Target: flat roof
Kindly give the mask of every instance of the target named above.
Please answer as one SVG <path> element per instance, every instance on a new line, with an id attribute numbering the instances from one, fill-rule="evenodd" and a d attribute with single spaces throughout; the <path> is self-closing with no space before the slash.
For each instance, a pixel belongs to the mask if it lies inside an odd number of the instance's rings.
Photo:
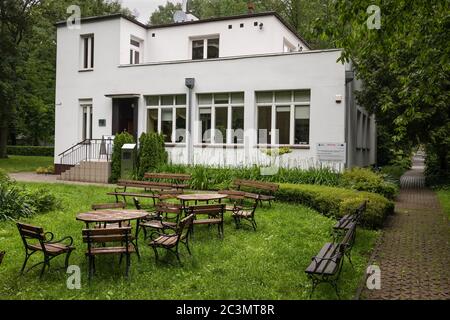
<path id="1" fill-rule="evenodd" d="M 86 17 L 81 19 L 81 23 L 88 23 L 114 19 L 121 18 L 125 19 L 139 26 L 148 30 L 163 28 L 174 27 L 197 24 L 231 20 L 250 18 L 270 16 L 274 16 L 290 31 L 310 49 L 312 49 L 311 47 L 305 39 L 297 33 L 297 31 L 286 22 L 278 13 L 273 11 L 268 11 L 270 12 L 266 12 L 247 14 L 230 16 L 222 17 L 216 17 L 192 21 L 189 21 L 177 23 L 173 23 L 157 25 L 147 25 L 140 22 L 133 18 L 121 13 L 100 16 Z M 54 24 L 56 27 L 60 27 L 66 25 L 67 21 L 60 21 Z"/>

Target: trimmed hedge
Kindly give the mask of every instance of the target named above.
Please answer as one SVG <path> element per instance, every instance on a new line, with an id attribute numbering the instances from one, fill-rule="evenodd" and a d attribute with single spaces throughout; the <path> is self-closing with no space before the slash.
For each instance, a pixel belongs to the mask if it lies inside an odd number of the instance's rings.
<path id="1" fill-rule="evenodd" d="M 46 156 L 53 157 L 54 155 L 54 147 L 44 146 L 7 146 L 7 154 L 11 155 L 30 156 Z"/>
<path id="2" fill-rule="evenodd" d="M 338 219 L 343 216 L 355 210 L 363 200 L 368 199 L 367 209 L 362 218 L 362 226 L 367 228 L 374 229 L 381 228 L 386 217 L 394 212 L 394 203 L 382 196 L 377 194 L 341 188 L 315 185 L 280 184 L 280 187 L 276 194 L 277 200 L 298 203 L 312 208 L 326 216 L 333 217 Z"/>
<path id="3" fill-rule="evenodd" d="M 341 178 L 340 186 L 345 188 L 376 193 L 381 195 L 389 199 L 394 199 L 398 192 L 399 188 L 396 184 L 391 182 L 385 181 L 384 177 L 380 174 L 376 173 L 369 169 L 355 167 L 344 172 Z"/>

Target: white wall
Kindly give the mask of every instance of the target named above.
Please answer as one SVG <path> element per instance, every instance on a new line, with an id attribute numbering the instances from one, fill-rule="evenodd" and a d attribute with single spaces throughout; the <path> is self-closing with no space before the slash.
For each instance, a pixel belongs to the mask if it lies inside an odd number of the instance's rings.
<path id="1" fill-rule="evenodd" d="M 273 53 L 278 53 L 283 52 L 283 40 L 285 38 L 297 48 L 300 44 L 307 51 L 306 45 L 302 42 L 274 16 L 264 16 L 262 17 L 246 18 L 195 24 L 175 26 L 162 28 L 150 28 L 147 32 L 146 42 L 147 42 L 144 62 L 158 62 L 163 61 L 186 60 L 191 59 L 191 37 L 199 37 L 213 35 L 220 35 L 219 54 L 220 57 Z M 131 22 L 122 19 L 122 34 L 136 32 L 136 28 L 130 28 Z M 121 62 L 126 64 L 129 59 L 122 57 Z M 259 23 L 263 23 L 263 28 L 259 29 Z M 123 55 L 127 55 L 128 51 L 124 50 Z M 244 23 L 244 27 L 240 28 L 240 23 Z M 233 26 L 232 29 L 228 29 L 229 24 Z M 254 22 L 258 22 L 258 26 L 254 26 Z M 155 37 L 151 36 L 155 33 Z"/>
<path id="2" fill-rule="evenodd" d="M 119 58 L 119 42 L 117 38 L 108 36 L 114 30 L 118 31 L 118 20 L 105 23 L 94 32 L 100 44 L 96 46 L 96 64 L 93 72 L 79 73 L 74 52 L 76 45 L 73 39 L 80 36 L 60 27 L 58 31 L 58 58 L 56 103 L 61 103 L 56 110 L 55 155 L 60 153 L 79 141 L 80 122 L 78 100 L 82 98 L 93 98 L 94 125 L 93 130 L 93 138 L 111 134 L 112 102 L 105 94 L 115 94 L 136 93 L 142 95 L 151 95 L 187 93 L 185 78 L 192 77 L 196 79 L 194 94 L 220 92 L 245 92 L 245 129 L 254 128 L 256 122 L 255 91 L 272 90 L 311 89 L 310 140 L 310 149 L 299 149 L 286 156 L 286 161 L 308 163 L 315 162 L 315 142 L 343 142 L 345 138 L 345 103 L 337 104 L 334 97 L 339 94 L 345 98 L 345 67 L 336 61 L 340 54 L 338 50 L 297 53 L 211 60 L 177 62 L 158 64 L 117 67 L 111 67 Z M 146 120 L 143 97 L 141 96 L 139 107 L 139 131 L 143 132 L 146 127 Z M 220 153 L 216 150 L 211 152 L 211 163 L 219 163 Z M 107 119 L 107 128 L 98 128 L 98 119 Z M 252 148 L 249 158 L 253 157 L 257 150 Z M 255 136 L 248 144 L 255 144 Z M 59 163 L 59 158 L 55 157 L 55 163 Z M 175 153 L 179 148 L 170 150 Z"/>
<path id="3" fill-rule="evenodd" d="M 93 137 L 101 137 L 102 134 L 111 134 L 111 121 L 107 121 L 107 126 L 103 128 L 97 127 L 98 119 L 111 119 L 111 106 L 105 99 L 106 89 L 104 85 L 105 79 L 109 79 L 117 74 L 117 68 L 111 67 L 118 65 L 120 61 L 119 57 L 120 47 L 119 37 L 112 37 L 111 34 L 120 34 L 120 19 L 104 21 L 100 23 L 87 23 L 82 25 L 80 30 L 72 30 L 62 27 L 58 27 L 57 36 L 56 85 L 55 104 L 55 156 L 81 140 L 81 129 L 82 125 L 81 110 L 79 103 L 79 99 L 93 99 Z M 80 40 L 80 35 L 94 33 L 94 71 L 80 72 L 79 56 Z M 114 86 L 109 86 L 109 90 L 114 90 Z"/>

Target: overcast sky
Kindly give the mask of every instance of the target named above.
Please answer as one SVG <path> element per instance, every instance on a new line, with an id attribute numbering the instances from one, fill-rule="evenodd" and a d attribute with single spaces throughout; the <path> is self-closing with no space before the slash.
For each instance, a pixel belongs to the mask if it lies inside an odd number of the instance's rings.
<path id="1" fill-rule="evenodd" d="M 133 12 L 135 9 L 139 13 L 138 20 L 144 23 L 147 23 L 151 14 L 156 10 L 159 5 L 164 5 L 167 1 L 175 3 L 183 1 L 180 0 L 121 0 L 123 6 L 129 8 Z"/>

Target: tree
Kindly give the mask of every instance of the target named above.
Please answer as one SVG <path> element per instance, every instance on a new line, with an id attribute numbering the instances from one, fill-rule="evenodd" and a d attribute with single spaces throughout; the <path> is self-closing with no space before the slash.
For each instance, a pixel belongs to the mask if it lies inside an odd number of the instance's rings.
<path id="1" fill-rule="evenodd" d="M 58 21 L 65 20 L 69 15 L 66 10 L 72 4 L 80 6 L 82 16 L 102 15 L 121 12 L 127 15 L 131 15 L 130 11 L 122 8 L 118 0 L 111 1 L 99 0 L 42 0 L 33 7 L 33 13 L 28 17 L 30 27 L 23 33 L 25 36 L 16 49 L 16 70 L 15 75 L 16 81 L 4 80 L 14 87 L 14 98 L 8 121 L 9 127 L 9 143 L 15 144 L 18 136 L 26 144 L 36 145 L 43 144 L 49 144 L 53 143 L 54 117 L 55 71 L 56 51 L 56 28 L 52 25 Z"/>
<path id="2" fill-rule="evenodd" d="M 182 9 L 181 3 L 179 3 L 175 4 L 171 2 L 168 2 L 164 5 L 160 5 L 156 11 L 151 15 L 149 22 L 150 25 L 155 25 L 171 23 L 173 22 L 173 16 L 176 11 Z"/>
<path id="3" fill-rule="evenodd" d="M 31 13 L 35 7 L 39 4 L 40 0 L 0 0 L 0 100 L 0 158 L 7 158 L 6 148 L 8 135 L 9 123 L 15 110 L 16 98 L 16 86 L 18 82 L 16 71 L 17 71 L 17 66 L 20 60 L 20 52 L 19 47 L 25 34 L 31 27 Z"/>
<path id="4" fill-rule="evenodd" d="M 397 144 L 420 143 L 431 145 L 438 158 L 441 171 L 447 174 L 449 170 L 448 157 L 450 146 L 450 83 L 449 79 L 450 69 L 450 16 L 448 12 L 448 1 L 409 1 L 387 0 L 381 2 L 381 29 L 369 28 L 371 20 L 374 14 L 369 7 L 374 2 L 369 0 L 338 0 L 331 7 L 337 17 L 336 22 L 322 21 L 324 35 L 333 41 L 336 47 L 343 47 L 342 61 L 352 61 L 358 76 L 363 81 L 364 86 L 357 96 L 358 102 L 369 111 L 374 113 L 385 128 L 391 133 L 392 141 Z"/>

